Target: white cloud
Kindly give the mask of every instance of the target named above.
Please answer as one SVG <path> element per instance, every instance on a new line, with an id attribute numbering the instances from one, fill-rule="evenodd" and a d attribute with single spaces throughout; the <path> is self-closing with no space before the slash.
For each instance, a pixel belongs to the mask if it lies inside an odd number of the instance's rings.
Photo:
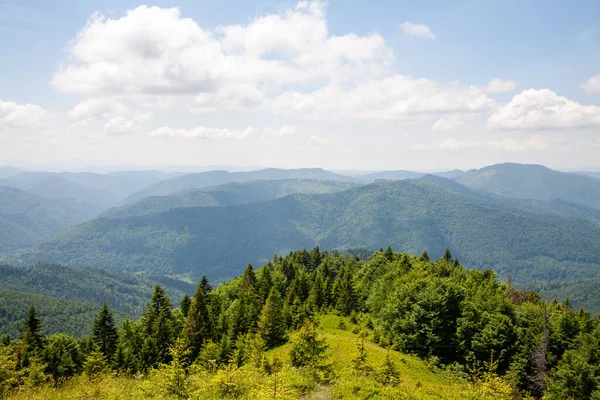
<path id="1" fill-rule="evenodd" d="M 592 93 L 600 93 L 600 74 L 591 77 L 585 82 L 581 85 L 581 87 L 585 92 Z"/>
<path id="2" fill-rule="evenodd" d="M 303 84 L 316 80 L 340 80 L 373 75 L 385 70 L 393 60 L 393 54 L 380 35 L 357 36 L 351 33 L 340 37 L 328 34 L 324 4 L 317 2 L 300 2 L 297 7 L 278 14 L 261 16 L 246 25 L 223 26 L 213 30 L 203 28 L 190 18 L 183 18 L 179 9 L 142 6 L 128 12 L 121 18 L 109 18 L 99 15 L 93 16 L 71 45 L 67 61 L 53 77 L 52 83 L 58 90 L 91 96 L 113 95 L 169 107 L 179 106 L 181 99 L 197 111 L 256 106 L 262 103 L 264 94 L 282 85 Z"/>
<path id="3" fill-rule="evenodd" d="M 496 78 L 492 80 L 485 86 L 485 90 L 491 93 L 502 93 L 511 92 L 515 90 L 518 86 L 518 82 L 511 80 L 504 80 Z"/>
<path id="4" fill-rule="evenodd" d="M 148 133 L 150 136 L 157 137 L 187 138 L 190 139 L 231 140 L 240 140 L 252 137 L 269 138 L 287 136 L 295 133 L 296 126 L 283 126 L 279 128 L 274 128 L 258 129 L 250 127 L 243 130 L 239 130 L 224 128 L 211 128 L 202 126 L 191 129 L 176 129 L 169 127 L 162 127 Z"/>
<path id="5" fill-rule="evenodd" d="M 404 33 L 412 37 L 415 37 L 429 39 L 436 39 L 436 36 L 431 32 L 430 28 L 426 25 L 413 23 L 406 21 L 400 25 L 400 26 Z"/>
<path id="6" fill-rule="evenodd" d="M 463 120 L 460 114 L 454 114 L 449 116 L 441 118 L 435 122 L 432 126 L 432 130 L 437 131 L 454 131 L 467 128 L 468 126 Z"/>
<path id="7" fill-rule="evenodd" d="M 308 141 L 308 145 L 318 146 L 325 145 L 330 143 L 330 139 L 329 139 L 325 137 L 313 135 L 309 137 Z"/>
<path id="8" fill-rule="evenodd" d="M 548 144 L 547 140 L 544 136 L 536 135 L 527 139 L 510 138 L 498 140 L 463 140 L 454 138 L 450 138 L 434 145 L 436 148 L 448 150 L 484 148 L 507 151 L 523 151 L 548 148 Z"/>
<path id="9" fill-rule="evenodd" d="M 10 101 L 4 101 L 0 98 L 0 128 L 34 128 L 46 126 L 49 122 L 51 118 L 51 114 L 49 112 L 38 105 L 32 104 L 20 104 Z"/>
<path id="10" fill-rule="evenodd" d="M 401 75 L 396 75 L 387 78 L 362 82 L 349 89 L 335 85 L 327 86 L 310 93 L 292 92 L 284 93 L 274 100 L 273 108 L 276 112 L 310 118 L 343 119 L 358 119 L 411 120 L 420 118 L 429 114 L 465 112 L 482 112 L 495 108 L 495 101 L 479 88 L 461 86 L 457 84 L 443 85 L 431 80 Z"/>
<path id="11" fill-rule="evenodd" d="M 120 116 L 118 116 L 109 119 L 104 125 L 107 130 L 111 132 L 121 134 L 130 132 L 135 129 L 134 121 L 125 118 Z"/>
<path id="12" fill-rule="evenodd" d="M 121 116 L 128 113 L 129 109 L 122 103 L 112 99 L 87 99 L 77 104 L 69 113 L 69 117 L 78 120 L 101 119 L 107 119 L 118 116 Z"/>
<path id="13" fill-rule="evenodd" d="M 499 108 L 488 120 L 488 126 L 492 128 L 509 129 L 555 129 L 580 128 L 594 126 L 600 126 L 600 106 L 587 106 L 560 96 L 548 89 L 535 90 L 529 89 L 513 97 L 509 103 Z"/>

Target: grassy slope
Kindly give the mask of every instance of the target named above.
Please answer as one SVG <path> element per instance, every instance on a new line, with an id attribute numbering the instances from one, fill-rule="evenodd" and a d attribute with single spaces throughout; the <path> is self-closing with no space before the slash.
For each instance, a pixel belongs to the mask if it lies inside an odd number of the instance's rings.
<path id="1" fill-rule="evenodd" d="M 259 375 L 250 367 L 246 366 L 239 370 L 220 371 L 216 374 L 198 370 L 189 376 L 185 387 L 190 391 L 190 398 L 215 399 L 226 398 L 218 392 L 224 382 L 241 388 L 239 399 L 310 399 L 314 400 L 337 399 L 404 399 L 421 400 L 446 399 L 450 400 L 469 399 L 505 399 L 484 386 L 454 379 L 452 375 L 432 369 L 424 362 L 414 357 L 390 350 L 391 358 L 396 366 L 400 382 L 396 387 L 382 385 L 376 381 L 376 373 L 386 356 L 387 350 L 370 342 L 366 342 L 368 365 L 374 368 L 374 374 L 366 375 L 355 372 L 352 367 L 352 360 L 357 354 L 356 335 L 350 332 L 354 326 L 345 320 L 348 328 L 344 330 L 337 329 L 340 317 L 327 314 L 321 322 L 323 333 L 329 345 L 330 360 L 336 377 L 330 384 L 312 385 L 300 371 L 292 369 L 282 374 L 282 383 L 278 397 L 268 390 L 275 377 Z M 92 380 L 84 376 L 70 380 L 60 387 L 47 386 L 15 393 L 11 398 L 15 400 L 25 399 L 32 400 L 52 398 L 61 400 L 81 398 L 108 399 L 177 399 L 161 391 L 161 381 L 151 377 L 132 377 L 108 375 Z M 268 358 L 278 357 L 287 364 L 292 343 L 288 343 L 268 352 Z M 301 386 L 306 392 L 298 391 Z M 289 339 L 294 340 L 294 335 Z"/>

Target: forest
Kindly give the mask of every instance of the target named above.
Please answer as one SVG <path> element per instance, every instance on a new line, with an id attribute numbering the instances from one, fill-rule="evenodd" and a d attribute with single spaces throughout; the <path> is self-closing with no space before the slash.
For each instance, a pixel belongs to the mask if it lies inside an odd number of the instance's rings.
<path id="1" fill-rule="evenodd" d="M 19 336 L 3 335 L 0 347 L 0 393 L 10 399 L 77 398 L 268 398 L 383 398 L 406 399 L 597 399 L 600 394 L 600 320 L 582 308 L 574 309 L 569 302 L 545 301 L 535 292 L 518 290 L 510 278 L 502 284 L 492 270 L 465 269 L 448 249 L 439 260 L 431 259 L 426 251 L 420 257 L 382 249 L 365 258 L 314 248 L 277 256 L 257 270 L 250 263 L 239 277 L 215 287 L 203 276 L 192 293 L 171 299 L 163 286 L 157 283 L 140 319 L 124 318 L 120 324 L 110 302 L 105 302 L 91 321 L 91 334 L 76 338 L 63 333 L 43 334 L 44 322 L 34 304 L 28 308 Z"/>

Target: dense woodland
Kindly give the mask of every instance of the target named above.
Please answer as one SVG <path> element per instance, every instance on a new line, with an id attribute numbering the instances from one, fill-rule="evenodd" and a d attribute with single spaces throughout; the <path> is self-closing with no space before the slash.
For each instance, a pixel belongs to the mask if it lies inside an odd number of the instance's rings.
<path id="1" fill-rule="evenodd" d="M 285 257 L 276 256 L 258 271 L 249 264 L 242 275 L 215 288 L 203 277 L 193 293 L 177 299 L 169 298 L 162 285 L 156 285 L 143 315 L 137 320 L 125 319 L 120 325 L 106 303 L 93 320 L 91 335 L 76 339 L 61 333 L 48 336 L 42 333 L 43 322 L 34 306 L 29 309 L 20 338 L 3 337 L 0 349 L 0 390 L 13 398 L 106 396 L 113 393 L 160 398 L 296 398 L 324 392 L 334 398 L 501 398 L 594 399 L 600 395 L 600 321 L 582 309 L 573 309 L 569 302 L 543 301 L 535 292 L 519 291 L 510 280 L 501 285 L 493 271 L 466 270 L 448 250 L 438 261 L 432 261 L 426 252 L 418 257 L 389 250 L 376 252 L 366 260 L 317 248 L 293 252 Z"/>

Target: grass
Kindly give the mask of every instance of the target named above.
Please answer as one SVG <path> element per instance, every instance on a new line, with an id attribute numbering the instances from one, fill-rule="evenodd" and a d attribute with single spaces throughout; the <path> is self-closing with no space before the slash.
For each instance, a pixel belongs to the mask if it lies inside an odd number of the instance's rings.
<path id="1" fill-rule="evenodd" d="M 355 371 L 352 361 L 358 354 L 356 333 L 361 326 L 350 323 L 348 319 L 332 315 L 322 317 L 321 326 L 322 332 L 329 346 L 328 351 L 333 373 L 331 380 L 318 382 L 309 371 L 289 367 L 289 355 L 296 335 L 292 334 L 289 342 L 267 352 L 267 359 L 280 358 L 286 366 L 281 372 L 269 375 L 249 365 L 239 368 L 232 366 L 225 367 L 214 373 L 196 368 L 186 378 L 175 391 L 173 371 L 167 368 L 155 371 L 149 375 L 136 377 L 111 375 L 104 375 L 94 379 L 82 376 L 71 379 L 58 388 L 48 385 L 35 388 L 25 388 L 11 394 L 8 398 L 14 400 L 57 399 L 61 400 L 114 399 L 173 399 L 182 398 L 172 393 L 179 391 L 188 399 L 220 399 L 231 398 L 254 399 L 298 399 L 315 400 L 338 399 L 409 399 L 413 400 L 436 399 L 458 400 L 467 399 L 511 399 L 510 391 L 504 383 L 499 380 L 475 383 L 462 379 L 457 379 L 455 375 L 440 370 L 415 357 L 390 350 L 390 357 L 395 365 L 399 380 L 396 385 L 385 385 L 380 382 L 380 369 L 385 360 L 388 350 L 368 340 L 364 341 L 367 354 L 367 370 L 362 372 Z M 347 328 L 339 330 L 341 320 Z"/>

